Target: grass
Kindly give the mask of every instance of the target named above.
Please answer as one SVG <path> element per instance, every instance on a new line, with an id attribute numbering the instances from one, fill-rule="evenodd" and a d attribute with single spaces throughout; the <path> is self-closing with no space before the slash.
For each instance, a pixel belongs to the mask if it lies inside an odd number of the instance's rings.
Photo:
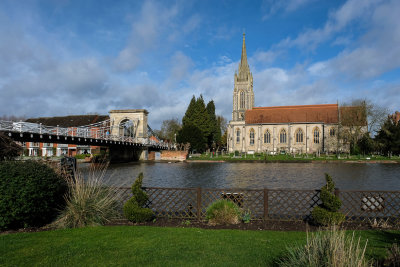
<path id="1" fill-rule="evenodd" d="M 276 161 L 278 162 L 285 161 L 289 162 L 293 161 L 296 162 L 327 161 L 366 161 L 364 162 L 373 161 L 383 161 L 387 160 L 400 162 L 400 156 L 392 156 L 391 158 L 382 156 L 370 155 L 355 155 L 341 154 L 339 158 L 334 155 L 329 155 L 321 154 L 318 158 L 314 155 L 310 154 L 306 154 L 296 155 L 287 154 L 267 155 L 264 153 L 247 154 L 243 153 L 244 154 L 235 157 L 233 153 L 222 155 L 211 155 L 211 153 L 204 153 L 197 157 L 189 157 L 188 160 L 196 160 L 219 161 L 227 161 L 231 162 L 238 161 L 267 161 L 272 162 Z"/>
<path id="2" fill-rule="evenodd" d="M 254 231 L 228 230 L 207 230 L 195 228 L 171 228 L 136 226 L 121 226 L 105 227 L 100 226 L 75 229 L 67 229 L 33 233 L 0 234 L 0 266 L 108 266 L 112 265 L 133 266 L 258 266 L 271 266 L 276 260 L 284 255 L 288 246 L 306 244 L 306 232 L 298 232 Z M 368 239 L 367 258 L 383 259 L 386 255 L 386 248 L 390 248 L 392 244 L 400 239 L 400 231 L 356 231 L 356 237 L 361 236 L 361 243 Z"/>

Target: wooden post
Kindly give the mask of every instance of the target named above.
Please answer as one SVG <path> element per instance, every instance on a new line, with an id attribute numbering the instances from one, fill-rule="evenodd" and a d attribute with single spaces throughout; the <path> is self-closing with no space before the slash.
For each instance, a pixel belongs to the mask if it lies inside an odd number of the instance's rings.
<path id="1" fill-rule="evenodd" d="M 268 189 L 264 188 L 264 220 L 267 220 L 268 218 Z"/>
<path id="2" fill-rule="evenodd" d="M 201 204 L 202 200 L 201 195 L 202 191 L 201 193 L 201 189 L 199 186 L 196 191 L 197 191 L 197 217 L 198 221 L 201 221 L 201 212 L 202 208 Z"/>
<path id="3" fill-rule="evenodd" d="M 338 189 L 340 188 L 335 188 L 334 193 L 335 196 L 338 197 L 339 197 L 340 190 Z"/>

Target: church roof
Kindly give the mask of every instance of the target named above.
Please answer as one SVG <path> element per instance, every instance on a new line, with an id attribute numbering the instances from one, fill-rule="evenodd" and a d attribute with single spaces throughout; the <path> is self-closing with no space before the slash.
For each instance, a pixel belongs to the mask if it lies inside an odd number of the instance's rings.
<path id="1" fill-rule="evenodd" d="M 334 123 L 338 123 L 339 120 L 338 115 L 338 104 L 323 104 L 321 105 L 306 105 L 286 106 L 264 107 L 256 107 L 251 110 L 247 110 L 245 114 L 245 118 L 246 124 L 263 123 L 288 123 L 315 122 Z"/>
<path id="2" fill-rule="evenodd" d="M 321 104 L 319 105 L 304 105 L 286 106 L 264 107 L 256 107 L 250 110 L 246 110 L 245 117 L 246 124 L 267 123 L 310 123 L 314 122 L 330 124 L 331 123 L 339 123 L 339 109 L 341 120 L 343 125 L 356 125 L 363 126 L 367 125 L 365 114 L 362 110 L 362 107 L 354 107 L 348 106 L 339 108 L 338 104 Z"/>

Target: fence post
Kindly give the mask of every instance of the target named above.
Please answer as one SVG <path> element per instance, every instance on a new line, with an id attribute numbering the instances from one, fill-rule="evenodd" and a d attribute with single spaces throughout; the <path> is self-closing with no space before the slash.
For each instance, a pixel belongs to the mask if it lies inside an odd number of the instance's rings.
<path id="1" fill-rule="evenodd" d="M 267 220 L 268 218 L 268 189 L 264 188 L 264 220 Z"/>
<path id="2" fill-rule="evenodd" d="M 339 197 L 340 190 L 338 189 L 340 188 L 335 188 L 334 193 L 335 196 L 338 197 Z"/>
<path id="3" fill-rule="evenodd" d="M 198 221 L 201 221 L 201 202 L 202 200 L 201 195 L 202 191 L 201 193 L 201 189 L 199 186 L 196 191 L 197 191 L 197 217 Z"/>

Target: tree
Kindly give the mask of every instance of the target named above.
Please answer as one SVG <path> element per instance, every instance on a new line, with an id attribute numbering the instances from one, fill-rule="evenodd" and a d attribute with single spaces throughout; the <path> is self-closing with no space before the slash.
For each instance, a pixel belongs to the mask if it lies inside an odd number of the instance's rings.
<path id="1" fill-rule="evenodd" d="M 10 138 L 2 133 L 0 133 L 0 161 L 5 160 L 10 160 L 18 156 L 22 151 L 22 147 L 17 144 Z"/>
<path id="2" fill-rule="evenodd" d="M 190 142 L 191 146 L 191 149 L 196 149 L 201 152 L 205 149 L 208 142 L 210 138 L 212 140 L 213 126 L 211 122 L 210 116 L 208 111 L 205 105 L 202 95 L 197 99 L 193 96 L 189 105 L 182 120 L 182 128 L 179 132 L 179 141 L 177 136 L 177 142 L 184 143 Z M 215 115 L 215 105 L 213 108 L 213 101 L 212 104 L 209 104 L 209 109 L 211 113 L 214 110 L 214 117 Z M 201 133 L 190 133 L 187 129 L 199 131 Z M 194 138 L 198 138 L 198 140 L 194 140 Z"/>
<path id="3" fill-rule="evenodd" d="M 387 116 L 386 120 L 383 124 L 381 128 L 375 138 L 378 147 L 384 154 L 388 154 L 390 152 L 397 154 L 400 154 L 400 122 L 395 121 L 395 118 L 392 116 Z"/>
<path id="4" fill-rule="evenodd" d="M 185 143 L 190 143 L 190 149 L 191 151 L 195 150 L 198 152 L 203 152 L 205 148 L 206 145 L 205 138 L 201 130 L 197 127 L 194 125 L 190 124 L 188 125 L 184 125 L 179 132 L 177 136 L 177 142 L 182 144 Z"/>
<path id="5" fill-rule="evenodd" d="M 175 142 L 175 135 L 178 134 L 179 131 L 182 127 L 177 118 L 173 118 L 175 119 L 164 120 L 162 123 L 161 130 L 159 131 L 157 131 L 158 137 L 163 140 L 167 140 L 170 141 Z"/>
<path id="6" fill-rule="evenodd" d="M 209 136 L 208 137 L 208 146 L 210 147 L 214 144 L 216 147 L 218 144 L 219 141 L 220 143 L 221 132 L 218 123 L 217 118 L 215 114 L 215 108 L 214 101 L 212 100 L 207 104 L 206 108 L 209 118 L 209 125 L 211 132 Z"/>
<path id="7" fill-rule="evenodd" d="M 361 152 L 365 155 L 366 153 L 367 155 L 370 154 L 375 150 L 375 143 L 368 133 L 367 133 L 363 135 L 361 139 L 358 140 L 357 146 Z"/>
<path id="8" fill-rule="evenodd" d="M 358 142 L 364 134 L 368 132 L 368 126 L 367 115 L 366 102 L 362 100 L 354 100 L 349 104 L 346 103 L 341 106 L 339 111 L 340 117 L 340 121 L 338 137 L 344 145 L 349 145 L 351 154 L 357 154 L 360 152 L 358 146 Z"/>
<path id="9" fill-rule="evenodd" d="M 226 145 L 227 139 L 226 141 L 227 135 L 227 120 L 222 116 L 218 115 L 217 118 L 218 131 L 217 138 L 216 137 L 218 146 L 223 147 L 221 146 L 226 147 Z M 224 132 L 223 136 L 220 135 Z"/>

